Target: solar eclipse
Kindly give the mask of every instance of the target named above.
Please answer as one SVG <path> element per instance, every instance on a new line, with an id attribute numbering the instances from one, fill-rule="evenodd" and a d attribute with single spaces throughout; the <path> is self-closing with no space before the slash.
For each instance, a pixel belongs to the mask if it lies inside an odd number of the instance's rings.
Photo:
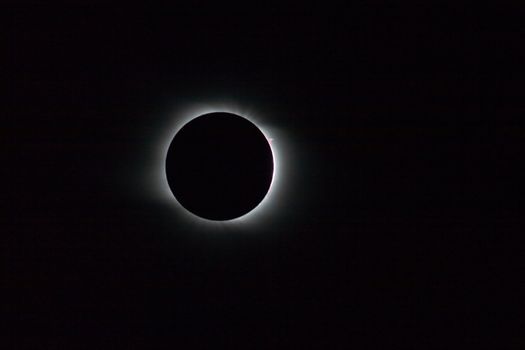
<path id="1" fill-rule="evenodd" d="M 166 160 L 166 177 L 171 191 L 178 202 L 191 213 L 199 217 L 210 220 L 225 221 L 239 218 L 256 208 L 266 195 L 272 182 L 274 168 L 272 150 L 268 141 L 256 125 L 244 118 L 233 113 L 215 112 L 201 115 L 187 123 L 177 132 L 168 149 Z"/>
<path id="2" fill-rule="evenodd" d="M 252 232 L 257 232 L 262 229 L 284 224 L 285 215 L 296 190 L 294 183 L 298 180 L 295 174 L 297 151 L 293 141 L 278 120 L 283 117 L 283 112 L 266 106 L 255 109 L 256 102 L 251 100 L 244 104 L 226 98 L 218 99 L 209 98 L 208 102 L 191 101 L 192 97 L 183 99 L 170 101 L 171 107 L 162 107 L 166 112 L 159 111 L 151 115 L 150 124 L 145 124 L 141 130 L 148 128 L 148 141 L 143 143 L 138 158 L 137 176 L 130 177 L 128 192 L 140 195 L 142 200 L 151 201 L 152 205 L 159 205 L 161 220 L 171 227 L 192 227 L 205 232 L 214 232 L 226 230 L 230 232 L 245 232 L 246 228 Z M 219 116 L 223 114 L 235 117 L 245 125 L 241 129 L 251 125 L 250 135 L 255 135 L 260 145 L 265 145 L 267 154 L 272 156 L 270 165 L 267 158 L 265 169 L 272 165 L 272 172 L 266 171 L 266 187 L 264 196 L 260 195 L 242 210 L 232 211 L 230 215 L 217 216 L 203 213 L 196 207 L 191 212 L 191 207 L 181 196 L 170 177 L 174 176 L 169 164 L 174 142 L 185 127 L 189 127 L 201 117 L 209 114 Z M 243 162 L 250 158 L 246 153 L 249 147 L 245 145 L 237 151 L 238 164 L 225 158 L 233 170 L 244 167 Z M 227 141 L 232 146 L 236 141 L 246 140 L 246 136 L 239 136 L 243 131 L 223 131 L 230 134 Z M 248 182 L 248 178 L 238 183 L 239 187 L 223 197 L 222 206 L 230 206 L 229 199 L 238 191 Z M 198 148 L 206 149 L 205 143 L 198 147 L 193 146 L 186 148 L 188 159 Z M 189 181 L 196 185 L 197 179 L 189 177 Z M 252 188 L 242 195 L 247 197 Z M 228 179 L 223 174 L 213 181 L 219 178 Z M 207 201 L 206 196 L 197 196 Z M 140 182 L 133 182 L 134 178 Z M 201 194 L 206 192 L 200 189 Z"/>

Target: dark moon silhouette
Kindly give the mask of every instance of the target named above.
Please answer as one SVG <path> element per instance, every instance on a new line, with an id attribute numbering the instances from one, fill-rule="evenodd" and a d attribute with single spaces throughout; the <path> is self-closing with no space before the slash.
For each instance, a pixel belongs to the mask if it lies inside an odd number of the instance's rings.
<path id="1" fill-rule="evenodd" d="M 270 187 L 274 168 L 271 148 L 266 138 L 256 125 L 243 117 L 230 113 L 217 112 L 202 115 L 192 120 L 181 128 L 172 141 L 168 150 L 166 162 L 166 173 L 169 186 L 175 197 L 183 207 L 197 216 L 212 220 L 229 220 L 240 217 L 254 209 L 264 198 Z"/>

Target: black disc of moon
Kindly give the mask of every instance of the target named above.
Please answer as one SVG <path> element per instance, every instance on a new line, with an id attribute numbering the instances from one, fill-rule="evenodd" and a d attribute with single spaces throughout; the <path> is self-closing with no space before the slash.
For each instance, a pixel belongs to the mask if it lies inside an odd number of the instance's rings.
<path id="1" fill-rule="evenodd" d="M 182 127 L 171 142 L 166 159 L 166 173 L 169 186 L 176 199 L 185 209 L 202 218 L 221 221 L 234 219 L 240 217 L 254 209 L 263 199 L 267 193 L 271 184 L 274 169 L 272 151 L 266 138 L 256 125 L 243 117 L 230 113 L 216 112 L 202 115 L 192 120 Z"/>

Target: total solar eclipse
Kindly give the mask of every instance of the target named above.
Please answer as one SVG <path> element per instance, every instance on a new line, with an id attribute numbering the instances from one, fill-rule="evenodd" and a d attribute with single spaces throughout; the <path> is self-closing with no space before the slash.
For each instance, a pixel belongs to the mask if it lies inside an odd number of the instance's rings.
<path id="1" fill-rule="evenodd" d="M 178 202 L 188 211 L 202 218 L 220 221 L 231 220 L 247 214 L 259 205 L 269 191 L 272 181 L 274 169 L 272 150 L 265 136 L 257 126 L 247 119 L 233 113 L 215 112 L 201 115 L 184 125 L 174 137 L 168 149 L 166 160 L 166 176 L 169 187 Z"/>

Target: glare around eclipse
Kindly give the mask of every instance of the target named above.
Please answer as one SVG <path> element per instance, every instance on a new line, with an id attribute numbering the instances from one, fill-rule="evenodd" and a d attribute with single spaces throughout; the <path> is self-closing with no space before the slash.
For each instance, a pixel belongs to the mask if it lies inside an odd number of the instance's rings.
<path id="1" fill-rule="evenodd" d="M 233 225 L 249 226 L 262 224 L 262 222 L 278 212 L 283 193 L 284 174 L 286 169 L 284 165 L 287 160 L 285 156 L 285 141 L 281 132 L 265 123 L 264 117 L 232 103 L 226 104 L 222 103 L 210 104 L 195 105 L 180 109 L 171 114 L 168 122 L 162 128 L 155 148 L 154 171 L 149 172 L 148 181 L 153 188 L 153 196 L 175 210 L 186 220 L 192 223 L 209 227 L 219 227 Z M 261 202 L 254 209 L 240 217 L 231 220 L 217 221 L 202 218 L 190 212 L 179 203 L 169 187 L 166 174 L 165 163 L 169 147 L 174 137 L 182 127 L 195 118 L 206 113 L 221 112 L 232 113 L 245 118 L 255 124 L 265 136 L 272 150 L 274 168 L 271 182 L 268 192 Z"/>

